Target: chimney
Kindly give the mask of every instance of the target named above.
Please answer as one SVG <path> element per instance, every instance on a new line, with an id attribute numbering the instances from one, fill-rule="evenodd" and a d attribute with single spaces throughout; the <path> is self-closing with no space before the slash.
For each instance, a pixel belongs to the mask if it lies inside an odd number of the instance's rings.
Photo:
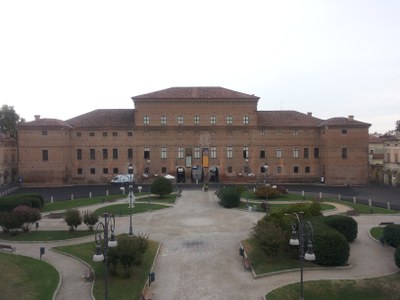
<path id="1" fill-rule="evenodd" d="M 40 115 L 34 115 L 35 120 L 39 120 L 40 119 Z"/>
<path id="2" fill-rule="evenodd" d="M 307 112 L 307 115 L 311 117 L 312 117 L 312 112 Z"/>
<path id="3" fill-rule="evenodd" d="M 354 120 L 354 115 L 350 115 L 348 116 L 349 120 L 349 121 L 353 122 Z"/>

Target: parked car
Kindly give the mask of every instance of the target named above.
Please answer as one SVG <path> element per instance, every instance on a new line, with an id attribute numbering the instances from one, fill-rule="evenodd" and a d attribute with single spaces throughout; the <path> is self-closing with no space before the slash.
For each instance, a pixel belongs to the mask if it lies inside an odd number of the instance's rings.
<path id="1" fill-rule="evenodd" d="M 119 174 L 113 179 L 112 179 L 110 183 L 114 185 L 122 185 L 129 184 L 130 180 L 133 184 L 134 180 L 134 175 L 132 174 Z"/>

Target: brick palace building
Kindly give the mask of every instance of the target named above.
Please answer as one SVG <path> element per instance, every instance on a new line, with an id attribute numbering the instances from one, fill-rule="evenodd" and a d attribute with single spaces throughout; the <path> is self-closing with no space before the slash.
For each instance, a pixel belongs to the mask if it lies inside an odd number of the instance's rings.
<path id="1" fill-rule="evenodd" d="M 366 184 L 368 180 L 368 164 L 369 124 L 355 120 L 353 116 L 339 117 L 323 120 L 315 117 L 310 113 L 305 114 L 294 111 L 257 111 L 258 97 L 220 87 L 175 87 L 133 97 L 134 109 L 98 109 L 65 121 L 35 116 L 35 120 L 18 126 L 18 142 L 19 172 L 26 184 L 45 185 L 107 183 L 117 174 L 128 174 L 128 167 L 132 166 L 136 182 L 150 181 L 156 177 L 171 174 L 181 182 L 246 182 L 301 183 L 319 182 L 322 176 L 327 184 Z"/>

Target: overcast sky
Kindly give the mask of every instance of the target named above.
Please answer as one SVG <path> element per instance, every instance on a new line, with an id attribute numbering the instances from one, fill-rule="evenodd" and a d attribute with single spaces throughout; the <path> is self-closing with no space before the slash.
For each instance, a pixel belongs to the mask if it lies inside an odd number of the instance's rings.
<path id="1" fill-rule="evenodd" d="M 68 119 L 99 108 L 134 108 L 133 102 L 129 97 L 176 86 L 219 86 L 260 97 L 258 110 L 295 110 L 303 113 L 312 112 L 314 116 L 323 119 L 353 115 L 358 120 L 372 124 L 370 132 L 385 132 L 395 128 L 395 122 L 400 119 L 400 0 L 328 0 L 302 1 L 268 0 L 252 1 L 219 0 L 101 1 L 70 0 L 66 1 L 10 1 L 0 0 L 0 104 L 12 105 L 19 115 L 29 121 L 38 113 L 43 118 Z"/>

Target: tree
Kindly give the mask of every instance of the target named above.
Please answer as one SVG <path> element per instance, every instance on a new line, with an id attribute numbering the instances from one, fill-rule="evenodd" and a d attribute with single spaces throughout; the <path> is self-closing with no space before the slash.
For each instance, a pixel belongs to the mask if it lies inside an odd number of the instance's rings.
<path id="1" fill-rule="evenodd" d="M 395 131 L 400 133 L 400 120 L 397 120 L 396 123 Z"/>
<path id="2" fill-rule="evenodd" d="M 83 223 L 88 226 L 89 230 L 92 231 L 94 226 L 98 221 L 99 218 L 98 217 L 95 212 L 93 212 L 88 210 L 84 212 L 83 211 L 82 220 L 83 218 Z"/>
<path id="3" fill-rule="evenodd" d="M 33 224 L 41 219 L 41 215 L 39 210 L 36 208 L 32 208 L 28 206 L 24 205 L 21 205 L 16 207 L 13 211 L 17 218 L 18 219 L 20 228 L 25 232 L 28 232 L 30 228 Z"/>
<path id="4" fill-rule="evenodd" d="M 172 193 L 173 189 L 172 184 L 169 180 L 163 177 L 160 177 L 153 181 L 150 188 L 152 194 L 155 194 L 160 195 L 161 199 L 163 195 L 164 195 Z"/>
<path id="5" fill-rule="evenodd" d="M 80 210 L 73 209 L 67 211 L 64 218 L 65 221 L 69 227 L 70 232 L 73 232 L 78 226 L 82 224 L 82 217 L 79 211 Z"/>
<path id="6" fill-rule="evenodd" d="M 15 111 L 13 106 L 3 105 L 0 110 L 0 131 L 8 136 L 15 137 L 17 132 L 16 126 L 20 123 L 22 123 L 26 121 L 20 117 Z"/>

